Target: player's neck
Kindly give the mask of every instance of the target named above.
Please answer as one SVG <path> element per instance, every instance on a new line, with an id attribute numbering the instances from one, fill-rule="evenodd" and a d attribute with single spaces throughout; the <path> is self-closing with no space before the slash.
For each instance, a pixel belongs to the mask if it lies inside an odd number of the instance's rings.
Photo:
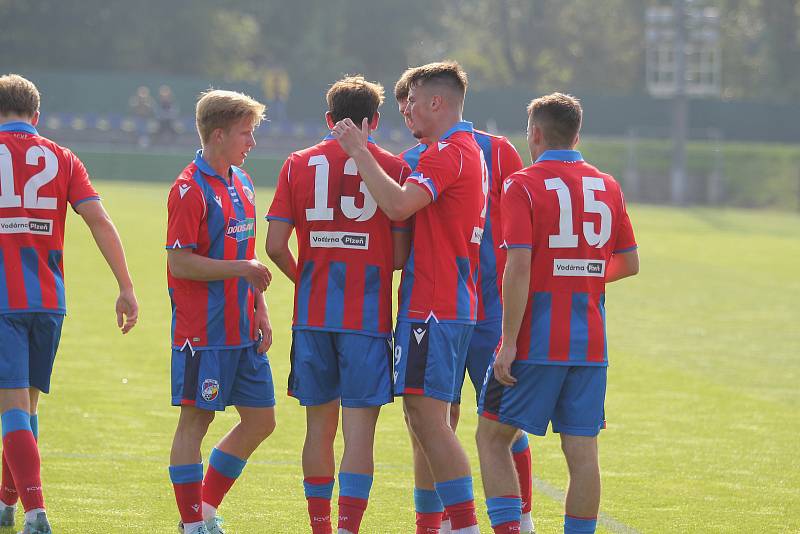
<path id="1" fill-rule="evenodd" d="M 5 114 L 0 114 L 0 124 L 3 124 L 13 122 L 24 122 L 32 125 L 32 117 L 24 117 L 19 115 L 13 114 L 3 115 Z"/>
<path id="2" fill-rule="evenodd" d="M 434 131 L 430 135 L 426 135 L 425 138 L 431 140 L 436 140 L 440 139 L 458 123 L 463 120 L 461 114 L 453 112 L 448 114 L 437 126 Z"/>
<path id="3" fill-rule="evenodd" d="M 203 158 L 218 175 L 226 180 L 230 178 L 229 174 L 232 163 L 226 160 L 224 156 L 215 150 L 213 146 L 208 146 L 203 148 Z"/>

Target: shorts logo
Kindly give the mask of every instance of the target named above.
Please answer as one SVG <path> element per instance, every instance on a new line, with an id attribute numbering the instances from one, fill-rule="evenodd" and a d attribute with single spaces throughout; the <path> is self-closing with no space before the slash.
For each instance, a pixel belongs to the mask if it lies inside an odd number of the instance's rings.
<path id="1" fill-rule="evenodd" d="M 225 236 L 237 240 L 237 243 L 248 239 L 255 236 L 255 219 L 249 218 L 241 220 L 231 217 L 228 221 Z"/>
<path id="2" fill-rule="evenodd" d="M 414 330 L 413 329 L 413 333 L 415 338 L 417 342 L 417 344 L 420 344 L 426 333 L 426 330 L 422 328 L 418 328 Z"/>
<path id="3" fill-rule="evenodd" d="M 471 239 L 471 243 L 479 244 L 480 245 L 482 240 L 483 234 L 483 229 L 479 227 L 474 227 Z"/>
<path id="4" fill-rule="evenodd" d="M 312 248 L 340 248 L 362 250 L 368 250 L 369 246 L 369 234 L 364 233 L 327 231 L 312 231 L 310 234 L 310 244 Z"/>
<path id="5" fill-rule="evenodd" d="M 210 402 L 214 400 L 218 397 L 219 393 L 219 382 L 215 379 L 206 379 L 203 383 L 201 395 L 205 401 Z"/>
<path id="6" fill-rule="evenodd" d="M 553 268 L 553 276 L 584 277 L 599 277 L 601 278 L 605 276 L 605 260 L 568 259 L 554 259 Z"/>
<path id="7" fill-rule="evenodd" d="M 255 205 L 255 195 L 253 191 L 253 190 L 248 187 L 243 185 L 242 188 L 245 196 L 250 203 L 251 205 Z"/>
<path id="8" fill-rule="evenodd" d="M 0 234 L 22 234 L 26 233 L 40 235 L 52 235 L 53 225 L 53 221 L 45 219 L 36 219 L 25 217 L 13 217 L 9 218 L 0 218 Z"/>
<path id="9" fill-rule="evenodd" d="M 393 383 L 397 384 L 398 374 L 397 368 L 402 358 L 402 348 L 399 344 L 394 346 L 394 364 L 393 379 Z"/>

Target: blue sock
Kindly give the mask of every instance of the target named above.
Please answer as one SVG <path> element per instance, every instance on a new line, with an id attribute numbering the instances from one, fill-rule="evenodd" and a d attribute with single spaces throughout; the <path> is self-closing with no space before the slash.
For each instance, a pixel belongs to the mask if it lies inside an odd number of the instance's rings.
<path id="1" fill-rule="evenodd" d="M 373 480 L 373 475 L 340 472 L 338 476 L 339 482 L 339 492 L 340 496 L 354 497 L 360 499 L 368 500 Z"/>
<path id="2" fill-rule="evenodd" d="M 445 507 L 465 502 L 474 500 L 473 493 L 473 482 L 471 476 L 460 478 L 447 481 L 435 484 L 436 491 Z"/>
<path id="3" fill-rule="evenodd" d="M 564 534 L 594 534 L 597 526 L 597 518 L 581 518 L 565 515 L 564 524 Z"/>
<path id="4" fill-rule="evenodd" d="M 323 477 L 310 477 L 303 480 L 304 492 L 306 498 L 320 498 L 330 500 L 332 497 L 334 482 L 333 478 Z"/>
<path id="5" fill-rule="evenodd" d="M 513 454 L 517 454 L 522 452 L 529 447 L 529 445 L 527 433 L 523 433 L 521 437 L 512 444 L 511 450 Z"/>
<path id="6" fill-rule="evenodd" d="M 414 493 L 415 511 L 419 513 L 440 513 L 444 511 L 444 506 L 438 494 L 435 490 L 430 490 L 415 488 Z"/>
<path id="7" fill-rule="evenodd" d="M 174 484 L 183 484 L 203 481 L 203 466 L 202 462 L 197 464 L 190 464 L 169 466 L 169 471 L 171 482 Z"/>
<path id="8" fill-rule="evenodd" d="M 2 427 L 2 433 L 3 437 L 12 432 L 21 431 L 27 431 L 33 433 L 31 426 L 31 417 L 29 413 L 24 410 L 16 408 L 3 412 L 0 418 L 0 424 Z"/>
<path id="9" fill-rule="evenodd" d="M 486 499 L 487 508 L 492 528 L 505 523 L 514 522 L 519 522 L 521 518 L 521 498 L 517 497 L 495 497 Z"/>
<path id="10" fill-rule="evenodd" d="M 216 448 L 213 448 L 209 458 L 209 466 L 212 467 L 221 474 L 226 477 L 232 479 L 238 478 L 241 474 L 247 462 L 247 461 L 227 453 Z"/>

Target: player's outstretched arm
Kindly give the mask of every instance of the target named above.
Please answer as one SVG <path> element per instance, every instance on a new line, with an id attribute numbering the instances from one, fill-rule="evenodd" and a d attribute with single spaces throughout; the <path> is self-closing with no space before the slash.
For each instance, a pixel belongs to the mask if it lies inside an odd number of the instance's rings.
<path id="1" fill-rule="evenodd" d="M 628 252 L 613 254 L 608 266 L 606 279 L 606 283 L 610 283 L 638 274 L 639 270 L 639 258 L 637 249 Z"/>
<path id="2" fill-rule="evenodd" d="M 354 124 L 351 119 L 346 118 L 335 125 L 331 133 L 343 149 L 356 163 L 359 174 L 382 211 L 393 221 L 403 221 L 430 203 L 432 199 L 422 188 L 415 186 L 402 186 L 390 177 L 380 166 L 368 149 L 369 121 L 365 118 L 360 128 Z"/>
<path id="3" fill-rule="evenodd" d="M 284 221 L 276 220 L 270 220 L 268 228 L 265 246 L 266 252 L 269 257 L 282 272 L 295 284 L 296 278 L 297 265 L 296 260 L 289 246 L 289 241 L 293 227 L 294 226 Z"/>
<path id="4" fill-rule="evenodd" d="M 502 285 L 503 299 L 502 342 L 494 363 L 494 376 L 502 384 L 506 386 L 512 386 L 517 382 L 510 372 L 511 365 L 516 358 L 517 346 L 517 339 L 528 300 L 531 270 L 531 250 L 527 248 L 510 248 L 508 252 Z"/>
<path id="5" fill-rule="evenodd" d="M 138 317 L 138 305 L 134 291 L 133 284 L 127 266 L 124 250 L 118 233 L 112 221 L 108 215 L 101 202 L 98 200 L 83 202 L 76 207 L 76 211 L 83 219 L 89 228 L 98 247 L 112 271 L 117 281 L 119 288 L 119 295 L 115 305 L 118 325 L 124 335 L 136 325 Z"/>
<path id="6" fill-rule="evenodd" d="M 193 250 L 188 248 L 168 249 L 168 265 L 173 277 L 201 281 L 214 281 L 240 277 L 245 279 L 259 292 L 263 292 L 269 286 L 272 276 L 268 268 L 256 259 L 246 260 L 222 260 L 209 258 L 198 254 L 194 254 Z"/>

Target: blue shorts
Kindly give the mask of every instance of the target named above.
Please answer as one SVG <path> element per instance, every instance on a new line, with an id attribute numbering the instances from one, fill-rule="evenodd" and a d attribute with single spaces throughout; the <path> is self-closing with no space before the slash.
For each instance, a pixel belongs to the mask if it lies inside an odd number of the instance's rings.
<path id="1" fill-rule="evenodd" d="M 470 324 L 444 323 L 434 321 L 424 322 L 404 322 L 397 322 L 394 341 L 394 385 L 395 395 L 420 395 L 448 402 L 456 402 L 460 397 L 460 391 L 466 362 L 467 350 L 474 326 Z"/>
<path id="2" fill-rule="evenodd" d="M 172 406 L 194 406 L 207 410 L 224 411 L 227 406 L 260 407 L 272 407 L 276 404 L 271 370 L 267 354 L 257 352 L 257 345 L 241 348 L 217 350 L 192 350 L 187 347 L 182 350 L 172 349 Z"/>
<path id="3" fill-rule="evenodd" d="M 498 347 L 502 333 L 502 319 L 476 324 L 467 350 L 466 364 L 461 375 L 461 381 L 457 388 L 458 398 L 453 402 L 460 403 L 460 397 L 467 372 L 475 390 L 476 400 L 479 398 L 488 366 L 495 351 Z"/>
<path id="4" fill-rule="evenodd" d="M 356 333 L 307 330 L 294 330 L 291 351 L 291 370 L 288 381 L 288 394 L 298 399 L 302 406 L 318 406 L 340 398 L 343 407 L 354 408 L 380 406 L 392 402 L 391 365 L 391 339 Z"/>
<path id="5" fill-rule="evenodd" d="M 0 315 L 0 389 L 35 388 L 45 393 L 49 393 L 51 376 L 56 352 L 59 344 L 64 317 L 62 314 L 38 312 L 4 314 Z"/>
<path id="6" fill-rule="evenodd" d="M 494 378 L 492 369 L 488 370 L 478 405 L 478 411 L 480 415 L 543 437 L 551 421 L 553 432 L 579 436 L 597 436 L 605 426 L 604 402 L 606 388 L 607 366 L 574 366 L 522 363 L 516 362 L 512 364 L 511 373 L 518 381 L 513 387 L 504 387 Z"/>

